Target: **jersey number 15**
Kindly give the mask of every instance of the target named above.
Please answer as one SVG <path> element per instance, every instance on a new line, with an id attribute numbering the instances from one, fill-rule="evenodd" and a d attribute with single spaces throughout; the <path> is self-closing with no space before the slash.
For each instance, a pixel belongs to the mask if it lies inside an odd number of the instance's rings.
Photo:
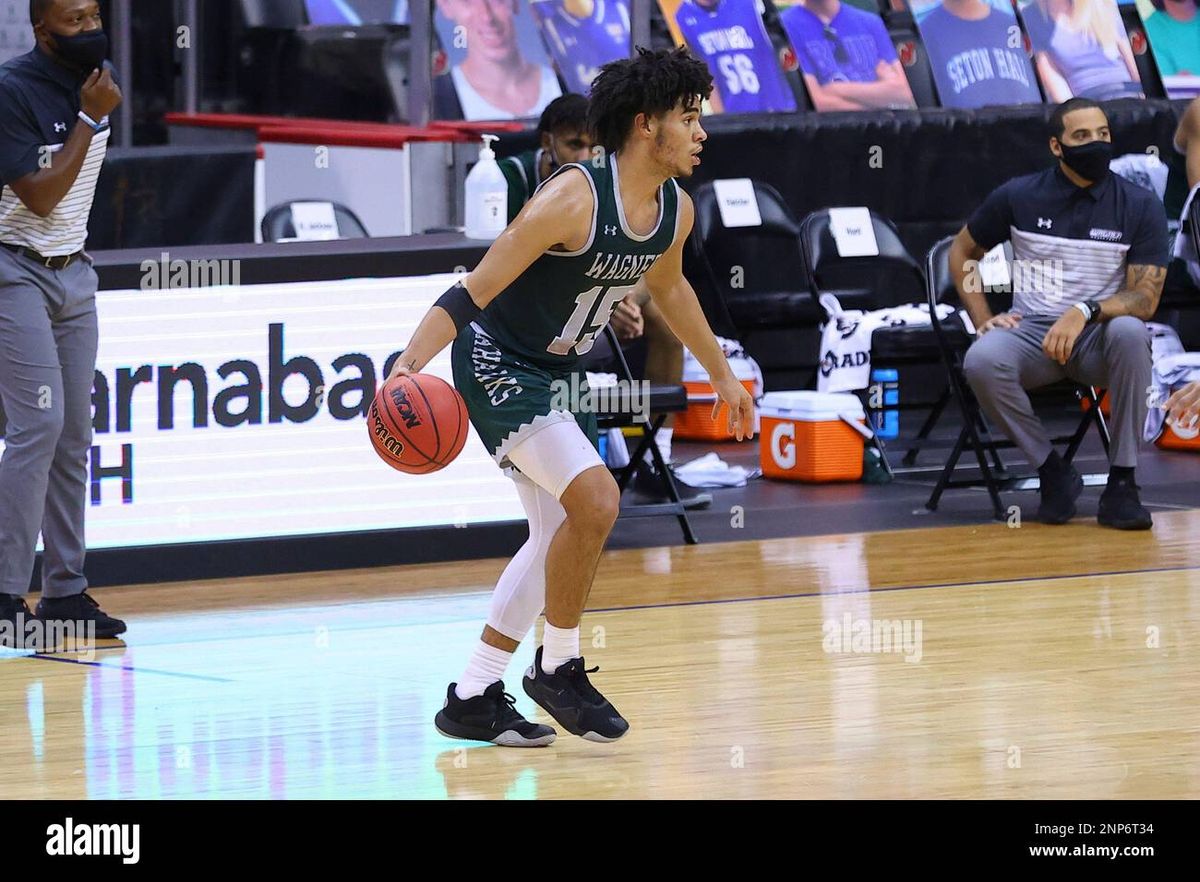
<path id="1" fill-rule="evenodd" d="M 596 338 L 608 323 L 618 303 L 633 290 L 635 286 L 607 287 L 598 286 L 581 293 L 576 298 L 576 306 L 560 333 L 546 349 L 553 354 L 564 356 L 574 351 L 576 355 L 585 355 L 593 346 Z"/>

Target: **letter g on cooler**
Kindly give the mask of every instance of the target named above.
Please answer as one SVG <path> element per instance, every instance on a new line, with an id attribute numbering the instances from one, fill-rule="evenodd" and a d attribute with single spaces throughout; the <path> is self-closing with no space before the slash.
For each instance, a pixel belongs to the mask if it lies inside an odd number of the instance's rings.
<path id="1" fill-rule="evenodd" d="M 772 429 L 770 449 L 772 457 L 777 465 L 782 469 L 790 470 L 796 466 L 795 424 L 790 422 L 780 422 Z"/>

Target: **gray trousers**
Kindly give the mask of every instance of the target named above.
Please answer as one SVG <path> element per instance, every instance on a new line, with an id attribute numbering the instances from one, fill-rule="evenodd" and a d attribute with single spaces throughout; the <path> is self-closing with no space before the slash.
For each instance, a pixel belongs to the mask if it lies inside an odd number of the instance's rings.
<path id="1" fill-rule="evenodd" d="M 1065 366 L 1051 360 L 1042 349 L 1042 340 L 1059 316 L 1036 315 L 1023 317 L 1017 329 L 994 329 L 978 339 L 968 350 L 964 364 L 965 374 L 986 416 L 1020 448 L 1031 465 L 1036 467 L 1044 463 L 1052 449 L 1049 436 L 1035 414 L 1026 391 L 1068 378 L 1077 382 L 1107 389 L 1111 406 L 1110 432 L 1112 439 L 1110 458 L 1112 466 L 1135 467 L 1145 419 L 1152 367 L 1149 331 L 1143 321 L 1127 315 L 1084 328 Z"/>
<path id="2" fill-rule="evenodd" d="M 68 597 L 88 588 L 83 572 L 85 552 L 84 523 L 88 456 L 92 439 L 91 398 L 98 342 L 95 296 L 99 280 L 88 261 L 76 261 L 63 270 L 51 270 L 28 258 L 0 248 L 0 399 L 7 417 L 4 452 L 0 462 L 0 593 L 23 596 L 29 588 L 39 528 L 44 542 L 42 592 L 45 597 Z"/>

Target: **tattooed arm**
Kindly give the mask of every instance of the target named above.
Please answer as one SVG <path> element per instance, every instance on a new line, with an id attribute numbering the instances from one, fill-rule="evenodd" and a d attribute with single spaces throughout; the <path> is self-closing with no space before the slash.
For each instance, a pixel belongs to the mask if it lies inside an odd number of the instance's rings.
<path id="1" fill-rule="evenodd" d="M 1098 301 L 1101 308 L 1100 321 L 1106 321 L 1121 316 L 1131 316 L 1148 321 L 1156 311 L 1166 273 L 1165 267 L 1150 264 L 1128 265 L 1125 287 L 1107 298 Z M 1052 360 L 1064 365 L 1068 362 L 1077 341 L 1088 321 L 1078 309 L 1071 307 L 1066 310 L 1045 335 L 1043 341 L 1043 350 Z"/>
<path id="2" fill-rule="evenodd" d="M 1128 265 L 1125 285 L 1122 290 L 1100 301 L 1102 321 L 1125 315 L 1129 315 L 1145 320 L 1151 319 L 1157 309 L 1166 274 L 1165 267 L 1150 264 Z"/>

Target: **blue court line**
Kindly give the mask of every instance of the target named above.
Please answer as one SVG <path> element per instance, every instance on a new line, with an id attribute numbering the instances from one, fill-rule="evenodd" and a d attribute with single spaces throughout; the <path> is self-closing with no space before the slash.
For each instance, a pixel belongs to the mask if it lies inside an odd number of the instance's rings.
<path id="1" fill-rule="evenodd" d="M 88 661 L 66 658 L 62 658 L 46 654 L 36 654 L 28 658 L 63 663 L 97 667 L 134 673 L 155 674 L 173 677 L 221 683 L 233 683 L 237 681 L 231 679 L 146 668 L 140 668 L 106 664 L 96 661 Z"/>
<path id="2" fill-rule="evenodd" d="M 878 588 L 868 588 L 831 592 L 815 592 L 717 599 L 592 609 L 586 609 L 585 613 L 601 613 L 738 603 L 747 602 L 781 600 L 828 596 L 841 596 L 898 591 L 918 590 L 930 588 L 952 588 L 1007 584 L 1023 582 L 1039 582 L 1072 579 L 1187 571 L 1200 571 L 1191 565 L 1137 570 L 1070 574 L 987 580 L 972 582 L 937 583 L 926 585 L 909 585 Z"/>

